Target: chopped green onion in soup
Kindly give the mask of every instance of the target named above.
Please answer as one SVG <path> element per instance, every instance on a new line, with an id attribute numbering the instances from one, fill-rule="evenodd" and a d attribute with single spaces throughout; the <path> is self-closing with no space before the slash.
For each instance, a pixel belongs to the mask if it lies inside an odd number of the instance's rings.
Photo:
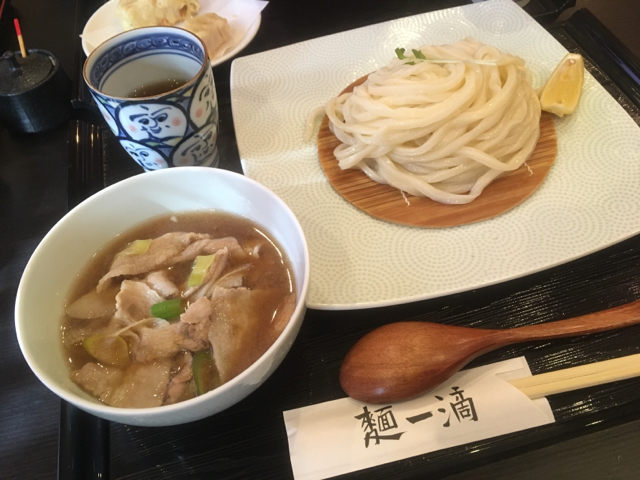
<path id="1" fill-rule="evenodd" d="M 135 240 L 129 244 L 126 248 L 116 255 L 140 255 L 146 253 L 152 241 L 151 239 L 146 239 L 142 240 Z"/>
<path id="2" fill-rule="evenodd" d="M 191 273 L 188 280 L 187 286 L 192 287 L 200 285 L 203 281 L 205 277 L 207 272 L 213 263 L 216 255 L 212 254 L 213 255 L 201 256 L 197 256 L 194 263 Z"/>
<path id="3" fill-rule="evenodd" d="M 169 300 L 157 303 L 151 306 L 150 311 L 151 315 L 156 318 L 160 318 L 166 320 L 173 319 L 179 317 L 183 313 L 183 309 L 179 298 Z"/>
<path id="4" fill-rule="evenodd" d="M 83 347 L 89 354 L 100 362 L 105 364 L 117 366 L 125 366 L 129 361 L 129 350 L 127 342 L 121 336 L 112 334 L 97 334 L 86 338 L 83 342 Z"/>
<path id="5" fill-rule="evenodd" d="M 215 388 L 220 385 L 220 380 L 215 363 L 212 357 L 209 349 L 194 353 L 192 367 L 193 377 L 196 389 L 196 394 L 201 395 Z"/>

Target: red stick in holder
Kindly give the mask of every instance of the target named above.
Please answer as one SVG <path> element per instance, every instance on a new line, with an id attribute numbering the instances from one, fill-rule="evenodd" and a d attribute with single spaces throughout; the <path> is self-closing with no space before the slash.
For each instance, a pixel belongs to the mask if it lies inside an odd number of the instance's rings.
<path id="1" fill-rule="evenodd" d="M 19 43 L 21 54 L 24 59 L 27 55 L 27 51 L 26 51 L 18 19 L 16 17 L 14 20 L 14 24 Z"/>

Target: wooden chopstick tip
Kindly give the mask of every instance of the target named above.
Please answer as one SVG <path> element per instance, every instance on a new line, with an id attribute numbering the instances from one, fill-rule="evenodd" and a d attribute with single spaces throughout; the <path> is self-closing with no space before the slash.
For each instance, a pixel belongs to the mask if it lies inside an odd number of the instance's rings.
<path id="1" fill-rule="evenodd" d="M 631 355 L 583 365 L 510 380 L 509 383 L 520 390 L 531 399 L 543 397 L 556 394 L 628 379 L 640 376 L 640 354 Z"/>

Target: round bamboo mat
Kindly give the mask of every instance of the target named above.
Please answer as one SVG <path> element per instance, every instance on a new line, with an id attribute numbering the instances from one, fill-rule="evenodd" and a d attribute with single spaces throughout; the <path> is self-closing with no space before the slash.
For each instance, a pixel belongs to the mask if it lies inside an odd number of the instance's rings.
<path id="1" fill-rule="evenodd" d="M 557 142 L 554 124 L 551 115 L 543 111 L 540 124 L 541 128 L 539 140 L 532 154 L 525 164 L 515 171 L 503 174 L 486 187 L 481 195 L 470 203 L 461 205 L 452 205 L 442 204 L 425 197 L 417 197 L 404 193 L 393 187 L 375 182 L 360 170 L 355 169 L 341 170 L 332 151 L 341 143 L 328 128 L 328 116 L 323 117 L 318 136 L 318 150 L 320 162 L 325 174 L 336 191 L 352 204 L 375 218 L 404 225 L 431 228 L 438 228 L 464 225 L 490 219 L 515 207 L 531 195 L 541 184 L 555 160 L 557 149 Z M 354 87 L 364 82 L 366 76 L 350 84 L 342 93 L 352 91 Z"/>

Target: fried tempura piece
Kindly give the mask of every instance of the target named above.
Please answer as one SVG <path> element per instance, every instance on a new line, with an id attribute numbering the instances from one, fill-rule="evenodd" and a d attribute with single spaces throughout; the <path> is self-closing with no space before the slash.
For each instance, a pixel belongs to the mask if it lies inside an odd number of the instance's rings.
<path id="1" fill-rule="evenodd" d="M 170 26 L 186 20 L 197 14 L 200 8 L 199 0 L 120 0 L 116 9 L 116 15 L 120 18 L 122 25 L 125 30 L 147 26 Z"/>
<path id="2" fill-rule="evenodd" d="M 214 13 L 206 13 L 194 17 L 186 21 L 182 27 L 200 37 L 207 47 L 210 59 L 213 60 L 221 57 L 225 53 L 227 49 L 233 45 L 233 40 L 230 33 L 228 21 L 224 18 Z"/>

